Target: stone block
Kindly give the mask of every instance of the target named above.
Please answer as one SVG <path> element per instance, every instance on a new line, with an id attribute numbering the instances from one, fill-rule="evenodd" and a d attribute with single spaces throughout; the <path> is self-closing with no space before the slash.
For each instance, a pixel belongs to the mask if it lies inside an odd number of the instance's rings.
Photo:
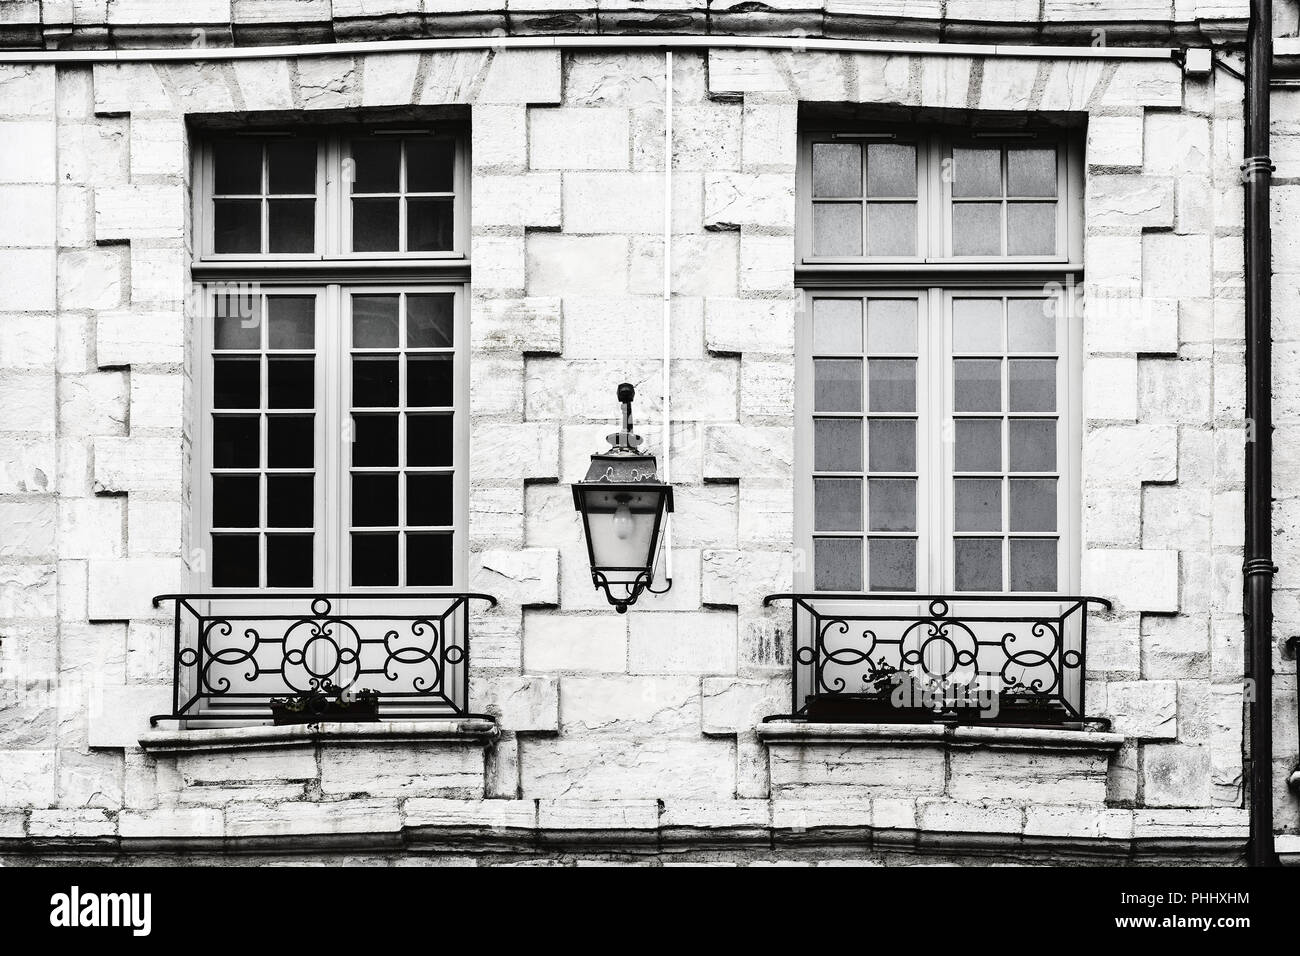
<path id="1" fill-rule="evenodd" d="M 521 741 L 520 765 L 524 795 L 549 800 L 563 797 L 587 800 L 640 798 L 652 794 L 660 798 L 728 799 L 735 794 L 735 752 L 730 741 L 656 737 L 647 739 L 604 737 L 594 738 L 528 738 Z"/>
<path id="2" fill-rule="evenodd" d="M 823 743 L 791 744 L 779 743 L 769 744 L 772 797 L 794 798 L 855 799 L 878 796 L 901 797 L 943 793 L 945 788 L 945 757 L 941 746 L 899 746 L 891 742 L 878 744 L 854 745 Z"/>
<path id="3" fill-rule="evenodd" d="M 561 226 L 561 180 L 559 175 L 552 173 L 526 173 L 506 175 L 480 175 L 474 177 L 474 222 L 477 227 L 506 226 L 544 228 Z"/>
<path id="4" fill-rule="evenodd" d="M 628 641 L 626 620 L 621 616 L 615 617 L 608 614 L 590 615 L 529 612 L 524 616 L 524 668 L 530 672 L 569 671 L 601 671 L 624 672 L 627 668 Z"/>
<path id="5" fill-rule="evenodd" d="M 559 50 L 509 50 L 495 53 L 491 58 L 487 74 L 475 102 L 485 104 L 509 103 L 558 104 L 561 100 L 561 59 Z"/>
<path id="6" fill-rule="evenodd" d="M 348 800 L 312 803 L 298 802 L 275 803 L 254 801 L 230 804 L 225 811 L 226 837 L 231 838 L 270 837 L 308 837 L 316 835 L 397 833 L 401 827 L 401 818 L 395 800 Z"/>
<path id="7" fill-rule="evenodd" d="M 1084 593 L 1107 597 L 1123 610 L 1171 613 L 1179 610 L 1179 595 L 1178 578 L 1179 552 L 1111 549 L 1089 549 L 1083 556 L 1082 585 Z"/>
<path id="8" fill-rule="evenodd" d="M 471 473 L 477 481 L 496 479 L 514 481 L 556 479 L 559 472 L 559 436 L 557 427 L 549 423 L 528 422 L 524 423 L 485 423 L 475 428 L 471 437 Z"/>
<path id="9" fill-rule="evenodd" d="M 322 793 L 330 795 L 365 796 L 441 796 L 478 799 L 484 795 L 484 752 L 480 746 L 460 744 L 404 742 L 400 744 L 367 746 L 362 754 L 354 745 L 320 745 L 320 785 Z"/>
<path id="10" fill-rule="evenodd" d="M 181 443 L 179 438 L 147 437 L 99 437 L 94 440 L 94 485 L 96 493 L 107 493 L 140 491 L 178 494 L 183 480 Z"/>
<path id="11" fill-rule="evenodd" d="M 628 168 L 630 153 L 630 131 L 628 110 L 615 108 L 564 108 L 528 110 L 529 166 L 539 170 L 623 170 Z"/>
<path id="12" fill-rule="evenodd" d="M 189 574 L 180 559 L 138 558 L 99 558 L 89 562 L 88 614 L 91 620 L 107 621 L 162 617 L 166 612 L 152 607 L 151 598 L 157 594 L 183 592 Z"/>
<path id="13" fill-rule="evenodd" d="M 729 612 L 659 613 L 645 610 L 632 618 L 629 625 L 628 670 L 635 674 L 671 674 L 680 673 L 727 674 L 735 672 L 737 648 L 736 617 Z M 665 639 L 666 634 L 672 635 L 671 639 Z"/>
<path id="14" fill-rule="evenodd" d="M 1144 680 L 1140 681 L 1114 681 L 1107 684 L 1107 714 L 1111 717 L 1114 731 L 1142 740 L 1173 739 L 1178 736 L 1177 684 L 1173 681 Z"/>
<path id="15" fill-rule="evenodd" d="M 560 295 L 580 293 L 588 295 L 621 295 L 627 293 L 629 277 L 629 247 L 627 237 L 614 235 L 590 236 L 574 236 L 534 231 L 526 236 L 528 289 L 529 295 Z"/>
<path id="16" fill-rule="evenodd" d="M 499 550 L 476 552 L 471 556 L 470 585 L 472 590 L 491 594 L 503 601 L 528 607 L 554 606 L 558 604 L 558 552 L 554 549 L 533 548 L 522 550 Z"/>
<path id="17" fill-rule="evenodd" d="M 470 694 L 475 710 L 494 715 L 506 732 L 553 732 L 559 729 L 560 681 L 554 677 L 522 675 L 490 671 L 481 671 L 471 677 Z"/>
<path id="18" fill-rule="evenodd" d="M 604 675 L 587 677 L 563 677 L 560 682 L 560 719 L 562 731 L 566 738 L 588 736 L 598 739 L 613 735 L 637 738 L 673 737 L 698 738 L 700 723 L 700 680 L 694 676 L 645 676 Z"/>
<path id="19" fill-rule="evenodd" d="M 0 776 L 0 805 L 9 808 L 34 807 L 50 807 L 56 803 L 56 750 L 7 750 L 0 752 L 0 765 L 6 769 Z"/>
<path id="20" fill-rule="evenodd" d="M 185 193 L 181 185 L 149 185 L 133 184 L 95 189 L 94 221 L 96 237 L 99 241 L 148 238 L 167 239 L 183 237 L 185 213 Z"/>
<path id="21" fill-rule="evenodd" d="M 520 299 L 475 299 L 471 336 L 472 347 L 477 350 L 515 352 L 530 354 L 560 354 L 562 338 L 561 300 L 557 297 L 532 297 Z"/>

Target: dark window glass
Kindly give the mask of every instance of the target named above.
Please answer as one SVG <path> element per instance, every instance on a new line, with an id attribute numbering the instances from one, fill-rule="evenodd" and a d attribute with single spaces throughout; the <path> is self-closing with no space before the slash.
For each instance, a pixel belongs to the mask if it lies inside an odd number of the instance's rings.
<path id="1" fill-rule="evenodd" d="M 407 479 L 406 523 L 410 526 L 449 526 L 453 524 L 453 480 L 451 474 L 408 474 Z"/>
<path id="2" fill-rule="evenodd" d="M 407 405 L 413 407 L 450 407 L 453 403 L 453 366 L 452 355 L 443 355 L 407 357 Z"/>
<path id="3" fill-rule="evenodd" d="M 353 250 L 362 252 L 375 251 L 396 251 L 398 247 L 399 215 L 399 199 L 353 199 Z"/>
<path id="4" fill-rule="evenodd" d="M 352 140 L 351 153 L 353 164 L 353 193 L 393 193 L 399 191 L 400 140 L 393 138 Z"/>
<path id="5" fill-rule="evenodd" d="M 352 585 L 357 586 L 396 586 L 398 582 L 398 533 L 352 533 Z"/>
<path id="6" fill-rule="evenodd" d="M 267 475 L 267 527 L 309 528 L 314 526 L 314 477 L 310 475 Z"/>
<path id="7" fill-rule="evenodd" d="M 454 346 L 454 296 L 447 294 L 408 294 L 406 298 L 407 316 L 407 339 L 406 344 L 408 348 L 449 348 Z"/>
<path id="8" fill-rule="evenodd" d="M 285 140 L 268 142 L 267 146 L 269 194 L 315 194 L 317 181 L 317 144 L 313 141 Z"/>
<path id="9" fill-rule="evenodd" d="M 219 409 L 230 408 L 257 408 L 260 404 L 260 361 L 255 359 L 216 358 L 214 362 L 214 407 Z"/>
<path id="10" fill-rule="evenodd" d="M 268 362 L 268 408 L 308 409 L 314 407 L 314 358 L 271 358 Z"/>
<path id="11" fill-rule="evenodd" d="M 447 533 L 408 533 L 406 537 L 407 551 L 407 584 L 411 586 L 445 586 L 453 583 L 451 554 L 452 550 L 452 535 Z"/>
<path id="12" fill-rule="evenodd" d="M 371 475 L 355 474 L 352 478 L 352 524 L 356 527 L 391 527 L 398 525 L 398 474 Z"/>
<path id="13" fill-rule="evenodd" d="M 407 464 L 411 466 L 448 466 L 452 464 L 452 414 L 407 414 Z"/>
<path id="14" fill-rule="evenodd" d="M 260 479 L 256 476 L 214 476 L 212 480 L 213 494 L 213 526 L 217 528 L 250 528 L 259 526 Z"/>
<path id="15" fill-rule="evenodd" d="M 353 361 L 353 388 L 352 403 L 354 407 L 396 407 L 399 403 L 399 389 L 398 385 L 399 363 L 397 357 L 387 358 L 355 357 Z"/>
<path id="16" fill-rule="evenodd" d="M 407 192 L 453 192 L 455 147 L 453 142 L 445 139 L 415 138 L 406 141 Z"/>
<path id="17" fill-rule="evenodd" d="M 259 584 L 259 551 L 257 534 L 239 535 L 213 534 L 212 539 L 212 564 L 213 586 L 223 588 L 241 587 L 256 588 Z"/>
<path id="18" fill-rule="evenodd" d="M 261 345 L 261 330 L 258 315 L 260 298 L 249 295 L 219 295 L 214 298 L 214 345 L 216 350 L 258 350 Z"/>
<path id="19" fill-rule="evenodd" d="M 214 251 L 219 254 L 261 253 L 260 200 L 232 200 L 216 199 L 214 203 Z"/>
<path id="20" fill-rule="evenodd" d="M 310 468 L 314 466 L 314 419 L 309 416 L 291 416 L 277 415 L 268 417 L 268 468 Z"/>
<path id="21" fill-rule="evenodd" d="M 354 348 L 397 348 L 399 344 L 399 315 L 398 310 L 399 296 L 391 295 L 352 295 L 353 343 Z M 408 296 L 408 310 L 410 301 L 415 296 Z"/>
<path id="22" fill-rule="evenodd" d="M 452 249 L 454 245 L 453 230 L 453 203 L 452 199 L 427 198 L 410 198 L 407 202 L 408 251 L 443 251 Z"/>
<path id="23" fill-rule="evenodd" d="M 262 158 L 262 144 L 255 140 L 224 140 L 214 144 L 215 195 L 260 195 L 262 191 L 261 162 Z"/>
<path id="24" fill-rule="evenodd" d="M 268 233 L 269 253 L 309 253 L 315 250 L 315 201 L 311 199 L 270 199 L 268 203 Z"/>
<path id="25" fill-rule="evenodd" d="M 398 414 L 379 414 L 375 415 L 353 415 L 353 423 L 352 464 L 359 466 L 394 466 L 398 464 Z"/>
<path id="26" fill-rule="evenodd" d="M 269 347 L 273 350 L 309 350 L 314 348 L 315 338 L 315 296 L 286 296 L 276 295 L 268 297 L 269 325 Z"/>
<path id="27" fill-rule="evenodd" d="M 260 427 L 259 418 L 255 416 L 237 416 L 219 415 L 213 418 L 213 465 L 217 468 L 257 468 L 260 463 Z"/>
<path id="28" fill-rule="evenodd" d="M 267 587 L 311 587 L 313 583 L 313 535 L 295 535 L 268 534 L 266 538 Z"/>

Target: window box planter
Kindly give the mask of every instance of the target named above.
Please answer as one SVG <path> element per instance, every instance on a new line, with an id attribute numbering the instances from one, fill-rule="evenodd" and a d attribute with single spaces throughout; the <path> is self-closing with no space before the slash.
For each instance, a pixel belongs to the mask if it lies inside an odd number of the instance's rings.
<path id="1" fill-rule="evenodd" d="M 379 720 L 379 694 L 373 690 L 363 689 L 348 697 L 326 680 L 318 690 L 282 698 L 272 698 L 269 702 L 274 725 L 311 724 L 323 722 L 374 722 Z"/>

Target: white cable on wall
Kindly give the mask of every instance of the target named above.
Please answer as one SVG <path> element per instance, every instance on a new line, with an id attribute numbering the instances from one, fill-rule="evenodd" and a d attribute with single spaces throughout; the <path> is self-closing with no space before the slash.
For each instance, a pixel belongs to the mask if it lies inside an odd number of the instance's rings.
<path id="1" fill-rule="evenodd" d="M 662 331 L 663 336 L 662 381 L 662 481 L 671 484 L 670 424 L 671 420 L 670 395 L 672 263 L 672 204 L 673 130 L 673 53 L 669 50 L 665 51 L 664 149 Z M 673 576 L 672 527 L 672 513 L 665 513 L 664 542 L 665 561 L 663 574 L 670 584 Z"/>

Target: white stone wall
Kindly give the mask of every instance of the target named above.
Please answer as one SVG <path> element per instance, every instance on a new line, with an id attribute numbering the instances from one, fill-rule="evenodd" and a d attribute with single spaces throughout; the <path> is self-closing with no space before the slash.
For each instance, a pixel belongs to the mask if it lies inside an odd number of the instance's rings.
<path id="1" fill-rule="evenodd" d="M 1088 124 L 1083 480 L 1083 592 L 1114 599 L 1117 609 L 1089 628 L 1088 706 L 1126 738 L 1101 787 L 1034 789 L 1044 773 L 1031 758 L 1000 787 L 952 785 L 943 754 L 918 787 L 879 798 L 858 791 L 850 814 L 906 830 L 1074 833 L 1159 836 L 1161 826 L 1237 836 L 1242 800 L 1242 509 L 1241 84 L 1227 75 L 1185 80 L 1176 63 L 721 51 L 676 56 L 671 473 L 677 488 L 673 591 L 616 616 L 591 587 L 569 488 L 610 427 L 615 383 L 636 383 L 639 428 L 659 451 L 664 58 L 658 53 L 540 50 L 84 67 L 0 67 L 0 141 L 26 147 L 0 151 L 0 207 L 24 212 L 0 219 L 0 523 L 0 671 L 9 700 L 0 713 L 0 833 L 168 830 L 200 816 L 202 833 L 257 834 L 269 806 L 323 832 L 360 818 L 385 831 L 427 825 L 432 800 L 445 821 L 460 798 L 477 825 L 492 815 L 480 795 L 546 830 L 738 826 L 817 806 L 755 733 L 761 717 L 789 709 L 786 617 L 760 609 L 761 596 L 792 585 L 793 331 L 801 316 L 793 276 L 794 162 L 799 101 L 1075 113 Z M 131 743 L 170 693 L 170 625 L 147 599 L 186 583 L 193 550 L 185 499 L 189 461 L 186 113 L 347 108 L 466 104 L 473 128 L 470 584 L 503 600 L 475 621 L 472 706 L 501 718 L 478 785 L 393 782 L 391 752 L 354 747 L 346 786 L 331 788 L 319 753 L 291 775 L 232 776 L 229 764 L 193 776 Z"/>

